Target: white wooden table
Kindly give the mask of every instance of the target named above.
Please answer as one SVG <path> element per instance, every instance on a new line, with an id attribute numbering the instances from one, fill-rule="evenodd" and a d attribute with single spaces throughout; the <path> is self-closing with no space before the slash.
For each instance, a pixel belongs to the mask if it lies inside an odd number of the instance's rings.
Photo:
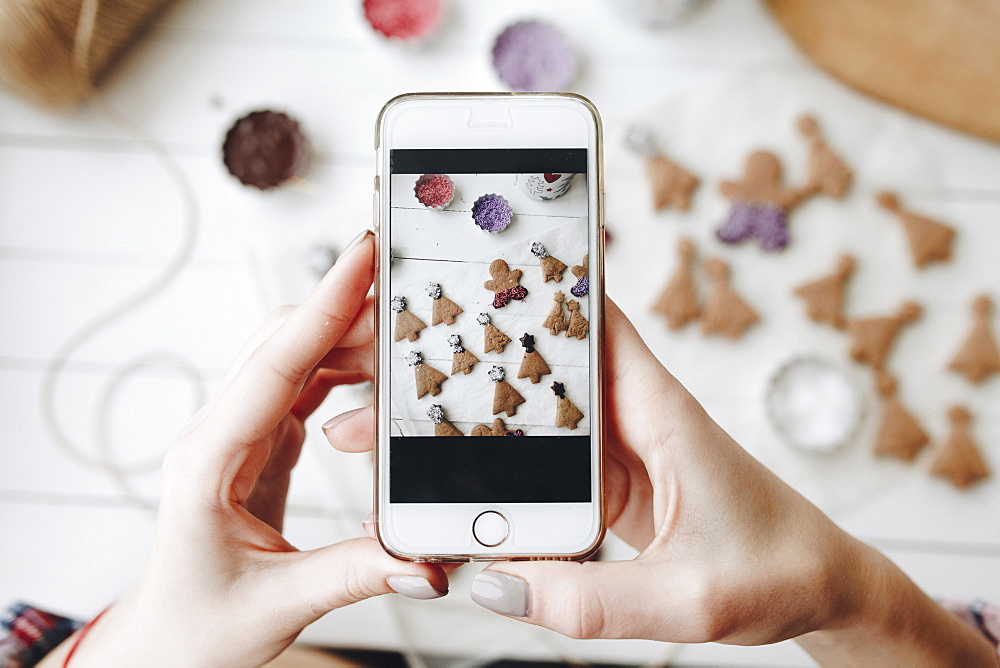
<path id="1" fill-rule="evenodd" d="M 107 100 L 168 148 L 193 188 L 198 212 L 194 238 L 185 224 L 183 199 L 149 146 L 90 106 L 65 116 L 50 116 L 0 93 L 0 392 L 8 435 L 0 446 L 0 604 L 17 598 L 82 617 L 92 615 L 136 580 L 149 544 L 158 485 L 155 462 L 203 395 L 218 383 L 230 358 L 270 308 L 302 298 L 313 280 L 304 258 L 313 243 L 343 244 L 370 221 L 374 118 L 384 101 L 399 93 L 420 90 L 499 90 L 488 61 L 492 39 L 508 22 L 545 17 L 565 29 L 584 57 L 577 89 L 602 110 L 607 136 L 608 222 L 614 236 L 608 255 L 608 287 L 661 358 L 738 440 L 852 532 L 882 549 L 930 593 L 1000 600 L 1000 484 L 995 479 L 962 494 L 926 475 L 926 455 L 913 467 L 874 462 L 866 453 L 879 408 L 872 403 L 856 443 L 829 459 L 794 454 L 764 421 L 761 397 L 767 378 L 791 353 L 815 353 L 846 361 L 844 340 L 807 322 L 790 288 L 833 267 L 833 244 L 856 251 L 861 263 L 848 306 L 860 314 L 894 310 L 903 296 L 922 298 L 930 314 L 902 340 L 893 360 L 905 398 L 939 442 L 946 432 L 945 409 L 952 402 L 968 403 L 977 417 L 975 428 L 993 470 L 1000 470 L 1000 380 L 974 390 L 942 368 L 968 328 L 968 301 L 981 290 L 1000 300 L 1000 148 L 860 99 L 810 68 L 756 2 L 720 0 L 678 28 L 650 33 L 617 18 L 610 2 L 452 1 L 449 20 L 435 41 L 419 49 L 388 44 L 363 23 L 359 2 L 178 1 L 102 87 Z M 576 643 L 490 615 L 467 601 L 467 572 L 444 600 L 419 603 L 382 598 L 333 613 L 305 633 L 307 641 L 473 656 L 475 661 L 506 656 L 681 664 L 810 665 L 809 659 L 791 642 L 763 648 L 679 647 L 639 642 Z M 849 158 L 865 131 L 899 155 L 865 156 L 855 191 L 845 203 L 815 202 L 793 219 L 794 244 L 777 260 L 747 248 L 723 248 L 711 236 L 726 207 L 714 184 L 737 176 L 749 146 L 774 145 L 796 181 L 804 159 L 784 115 L 805 102 Z M 674 241 L 682 232 L 733 263 L 737 286 L 765 317 L 762 325 L 737 344 L 707 341 L 693 330 L 672 334 L 648 310 L 674 265 Z M 287 534 L 304 549 L 356 535 L 370 504 L 370 461 L 333 452 L 314 426 L 294 480 Z M 264 194 L 239 186 L 220 164 L 220 140 L 233 119 L 254 108 L 283 108 L 301 120 L 316 150 L 308 187 Z M 620 145 L 627 124 L 646 120 L 704 180 L 690 215 L 652 214 L 640 163 Z M 952 221 L 960 235 L 953 264 L 918 274 L 909 267 L 897 225 L 870 202 L 873 191 L 891 184 L 917 209 Z M 55 377 L 46 371 L 67 341 L 78 340 L 84 327 L 164 272 L 188 240 L 194 248 L 175 278 L 142 305 L 104 325 L 74 348 Z M 730 139 L 708 136 L 703 119 L 664 128 L 672 110 L 713 101 Z M 725 107 L 727 85 L 737 99 L 774 86 L 776 117 Z M 315 422 L 366 401 L 365 390 L 337 390 Z M 44 422 L 43 387 L 53 381 L 53 413 L 71 443 L 60 445 Z M 867 391 L 869 377 L 854 369 Z"/>

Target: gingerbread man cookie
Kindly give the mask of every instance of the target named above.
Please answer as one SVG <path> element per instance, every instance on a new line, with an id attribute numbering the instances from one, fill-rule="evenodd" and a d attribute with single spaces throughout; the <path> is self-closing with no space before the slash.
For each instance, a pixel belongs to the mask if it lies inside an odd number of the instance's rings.
<path id="1" fill-rule="evenodd" d="M 719 186 L 722 194 L 733 202 L 729 217 L 716 231 L 717 237 L 725 243 L 736 244 L 752 238 L 756 239 L 762 249 L 769 251 L 781 250 L 789 242 L 788 225 L 788 214 L 793 208 L 818 191 L 818 185 L 811 185 L 798 189 L 782 186 L 782 165 L 775 154 L 765 151 L 756 151 L 748 157 L 745 166 L 743 179 L 739 181 L 724 181 Z"/>
<path id="2" fill-rule="evenodd" d="M 512 300 L 523 301 L 528 293 L 527 289 L 520 285 L 520 279 L 523 273 L 520 269 L 511 270 L 508 264 L 503 259 L 497 259 L 490 264 L 489 269 L 492 278 L 484 283 L 484 288 L 496 294 L 493 303 L 494 308 L 503 308 Z"/>
<path id="3" fill-rule="evenodd" d="M 502 419 L 500 418 L 494 418 L 492 427 L 489 427 L 483 424 L 476 425 L 473 429 L 471 435 L 474 436 L 504 436 L 508 435 L 508 431 Z"/>
<path id="4" fill-rule="evenodd" d="M 688 238 L 679 238 L 677 246 L 679 264 L 674 274 L 652 308 L 653 311 L 662 315 L 666 318 L 668 326 L 671 330 L 676 330 L 697 319 L 700 314 L 697 292 L 693 276 L 693 268 L 695 256 L 695 246 Z"/>

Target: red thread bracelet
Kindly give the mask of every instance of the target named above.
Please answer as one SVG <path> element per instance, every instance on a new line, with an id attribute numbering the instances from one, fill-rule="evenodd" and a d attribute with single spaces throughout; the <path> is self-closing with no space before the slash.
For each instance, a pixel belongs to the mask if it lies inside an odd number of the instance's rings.
<path id="1" fill-rule="evenodd" d="M 69 668 L 70 661 L 81 643 L 91 629 L 112 606 L 108 606 L 88 622 L 84 625 L 76 637 L 62 665 L 62 668 Z"/>

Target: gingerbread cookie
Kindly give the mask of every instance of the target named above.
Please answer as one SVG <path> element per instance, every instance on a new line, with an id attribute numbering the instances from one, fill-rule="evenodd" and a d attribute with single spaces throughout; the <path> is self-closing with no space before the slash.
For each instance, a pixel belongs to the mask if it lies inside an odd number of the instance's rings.
<path id="1" fill-rule="evenodd" d="M 464 310 L 451 300 L 444 296 L 440 284 L 435 282 L 429 282 L 426 286 L 426 291 L 432 300 L 432 326 L 436 326 L 442 322 L 449 326 L 455 324 L 455 317 Z"/>
<path id="2" fill-rule="evenodd" d="M 472 429 L 472 436 L 523 436 L 524 432 L 520 429 L 514 430 L 508 430 L 501 418 L 494 418 L 492 427 L 488 427 L 483 424 L 478 425 Z"/>
<path id="3" fill-rule="evenodd" d="M 990 471 L 971 432 L 972 414 L 963 406 L 954 406 L 948 410 L 948 417 L 951 423 L 951 431 L 946 441 L 935 454 L 929 470 L 931 474 L 946 478 L 957 488 L 966 488 L 990 476 Z"/>
<path id="4" fill-rule="evenodd" d="M 973 312 L 973 325 L 967 337 L 949 365 L 949 369 L 962 374 L 972 383 L 979 383 L 1000 371 L 1000 351 L 990 323 L 993 303 L 987 295 L 981 295 L 974 300 L 972 308 Z"/>
<path id="5" fill-rule="evenodd" d="M 717 237 L 726 244 L 737 244 L 749 239 L 756 239 L 762 249 L 769 251 L 781 250 L 789 242 L 788 225 L 788 214 L 793 208 L 818 191 L 817 184 L 798 189 L 782 186 L 782 165 L 775 154 L 765 151 L 758 151 L 751 154 L 746 161 L 743 180 L 739 181 L 724 181 L 719 186 L 722 194 L 733 202 L 729 217 L 716 231 Z"/>
<path id="6" fill-rule="evenodd" d="M 421 353 L 416 351 L 411 351 L 406 355 L 405 359 L 409 366 L 414 367 L 417 398 L 419 399 L 429 393 L 433 396 L 437 396 L 441 391 L 440 385 L 449 378 L 445 374 L 430 366 L 424 362 Z"/>
<path id="7" fill-rule="evenodd" d="M 520 343 L 524 349 L 524 353 L 517 377 L 520 378 L 529 378 L 532 384 L 537 384 L 542 376 L 550 374 L 551 372 L 546 362 L 534 348 L 535 343 L 533 335 L 526 333 L 520 338 Z"/>
<path id="8" fill-rule="evenodd" d="M 577 282 L 570 290 L 571 294 L 576 297 L 581 298 L 589 293 L 589 255 L 584 255 L 581 264 L 573 266 L 571 270 L 574 276 L 578 278 Z"/>
<path id="9" fill-rule="evenodd" d="M 844 253 L 838 260 L 835 270 L 832 274 L 802 285 L 794 290 L 794 294 L 802 298 L 805 302 L 807 316 L 815 322 L 829 324 L 838 329 L 843 329 L 846 325 L 846 320 L 843 313 L 843 303 L 846 284 L 854 270 L 855 264 L 854 257 Z"/>
<path id="10" fill-rule="evenodd" d="M 523 396 L 514 389 L 505 379 L 505 373 L 503 368 L 498 366 L 493 366 L 489 372 L 490 379 L 495 383 L 495 387 L 492 413 L 495 415 L 502 412 L 506 413 L 507 417 L 513 417 L 516 413 L 516 407 L 526 401 Z"/>
<path id="11" fill-rule="evenodd" d="M 435 436 L 439 437 L 458 436 L 465 436 L 457 428 L 444 418 L 444 414 L 441 405 L 437 404 L 433 404 L 427 411 L 428 416 L 435 425 Z"/>
<path id="12" fill-rule="evenodd" d="M 460 372 L 466 375 L 470 374 L 473 366 L 480 361 L 474 354 L 464 348 L 461 343 L 461 336 L 454 334 L 448 337 L 447 341 L 453 352 L 453 361 L 451 374 L 454 375 Z"/>
<path id="13" fill-rule="evenodd" d="M 563 278 L 563 273 L 568 266 L 549 254 L 544 246 L 538 242 L 531 243 L 531 250 L 532 254 L 539 258 L 540 264 L 542 270 L 544 282 L 552 281 L 561 282 Z"/>
<path id="14" fill-rule="evenodd" d="M 697 319 L 700 314 L 697 292 L 693 276 L 693 267 L 695 256 L 695 246 L 688 238 L 679 238 L 677 246 L 679 261 L 678 267 L 653 307 L 653 311 L 662 315 L 666 318 L 668 326 L 671 330 L 676 330 Z"/>
<path id="15" fill-rule="evenodd" d="M 713 284 L 712 291 L 706 301 L 701 318 L 702 333 L 707 334 L 720 334 L 730 339 L 736 339 L 742 336 L 745 330 L 760 320 L 757 314 L 735 291 L 730 284 L 730 268 L 722 259 L 710 258 L 704 262 L 705 270 Z"/>
<path id="16" fill-rule="evenodd" d="M 419 337 L 420 330 L 426 328 L 426 324 L 416 316 L 407 310 L 407 305 L 406 298 L 402 296 L 398 296 L 391 299 L 390 308 L 397 314 L 394 331 L 394 340 L 398 342 L 405 338 L 414 343 Z"/>
<path id="17" fill-rule="evenodd" d="M 953 228 L 941 222 L 914 213 L 903 208 L 895 194 L 887 191 L 882 191 L 876 195 L 876 200 L 880 206 L 896 214 L 904 227 L 914 264 L 919 268 L 935 261 L 946 261 L 950 259 L 952 246 L 956 233 Z"/>
<path id="18" fill-rule="evenodd" d="M 585 416 L 565 395 L 565 387 L 563 383 L 558 382 L 554 382 L 551 387 L 557 399 L 557 404 L 555 424 L 557 428 L 565 427 L 571 430 L 576 430 L 579 421 Z"/>
<path id="19" fill-rule="evenodd" d="M 929 437 L 912 414 L 903 407 L 897 397 L 897 384 L 895 378 L 881 369 L 877 373 L 877 383 L 878 391 L 885 401 L 881 420 L 875 440 L 873 451 L 876 456 L 891 456 L 907 462 L 912 461 L 929 442 Z"/>
<path id="20" fill-rule="evenodd" d="M 580 313 L 580 303 L 575 300 L 571 300 L 567 303 L 567 307 L 570 313 L 569 321 L 566 333 L 566 338 L 575 337 L 579 340 L 586 338 L 589 332 L 589 323 L 585 317 Z"/>
<path id="21" fill-rule="evenodd" d="M 908 301 L 903 304 L 897 315 L 862 319 L 852 319 L 847 322 L 847 332 L 851 339 L 850 355 L 856 360 L 877 369 L 882 368 L 890 350 L 902 327 L 917 320 L 923 311 L 916 302 Z"/>
<path id="22" fill-rule="evenodd" d="M 491 319 L 489 315 L 481 312 L 477 318 L 477 322 L 484 327 L 484 354 L 492 352 L 502 353 L 506 345 L 513 340 L 491 323 Z"/>
<path id="23" fill-rule="evenodd" d="M 627 132 L 626 143 L 631 149 L 646 158 L 646 170 L 652 193 L 654 211 L 659 211 L 668 207 L 683 211 L 689 210 L 691 195 L 700 183 L 699 179 L 680 165 L 666 157 L 659 148 L 651 132 L 646 127 L 634 126 Z"/>
<path id="24" fill-rule="evenodd" d="M 549 329 L 551 335 L 555 335 L 567 329 L 567 321 L 565 313 L 563 309 L 563 303 L 565 296 L 563 292 L 558 291 L 553 294 L 554 304 L 549 314 L 541 326 Z"/>
<path id="25" fill-rule="evenodd" d="M 493 304 L 494 308 L 503 308 L 512 300 L 523 301 L 529 292 L 519 282 L 523 272 L 519 269 L 511 270 L 508 264 L 503 259 L 497 259 L 490 264 L 489 269 L 492 279 L 484 283 L 484 288 L 495 293 Z"/>
<path id="26" fill-rule="evenodd" d="M 809 171 L 808 184 L 815 187 L 826 196 L 836 199 L 842 199 L 846 193 L 853 179 L 853 172 L 840 157 L 830 147 L 823 138 L 816 120 L 813 116 L 805 115 L 798 120 L 797 127 L 809 142 Z"/>

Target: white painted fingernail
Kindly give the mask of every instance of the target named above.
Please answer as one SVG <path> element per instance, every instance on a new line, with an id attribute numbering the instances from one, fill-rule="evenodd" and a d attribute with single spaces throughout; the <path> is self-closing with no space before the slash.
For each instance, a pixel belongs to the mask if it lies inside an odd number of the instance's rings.
<path id="1" fill-rule="evenodd" d="M 373 524 L 373 512 L 369 512 L 364 518 L 361 522 L 362 526 Z"/>
<path id="2" fill-rule="evenodd" d="M 504 615 L 516 617 L 523 617 L 527 615 L 530 603 L 530 588 L 527 582 L 519 577 L 494 571 L 484 570 L 474 577 L 470 590 L 470 596 L 474 602 L 494 612 Z"/>
<path id="3" fill-rule="evenodd" d="M 347 255 L 364 240 L 374 233 L 369 229 L 365 229 L 356 236 L 345 248 L 339 257 L 342 258 Z"/>
<path id="4" fill-rule="evenodd" d="M 344 412 L 329 419 L 323 423 L 321 428 L 325 431 L 327 431 L 331 429 L 341 422 L 351 417 L 365 408 L 363 407 Z"/>
<path id="5" fill-rule="evenodd" d="M 395 592 L 413 599 L 422 600 L 436 599 L 444 596 L 448 591 L 440 592 L 435 589 L 427 579 L 419 576 L 391 576 L 386 579 L 386 584 Z"/>

